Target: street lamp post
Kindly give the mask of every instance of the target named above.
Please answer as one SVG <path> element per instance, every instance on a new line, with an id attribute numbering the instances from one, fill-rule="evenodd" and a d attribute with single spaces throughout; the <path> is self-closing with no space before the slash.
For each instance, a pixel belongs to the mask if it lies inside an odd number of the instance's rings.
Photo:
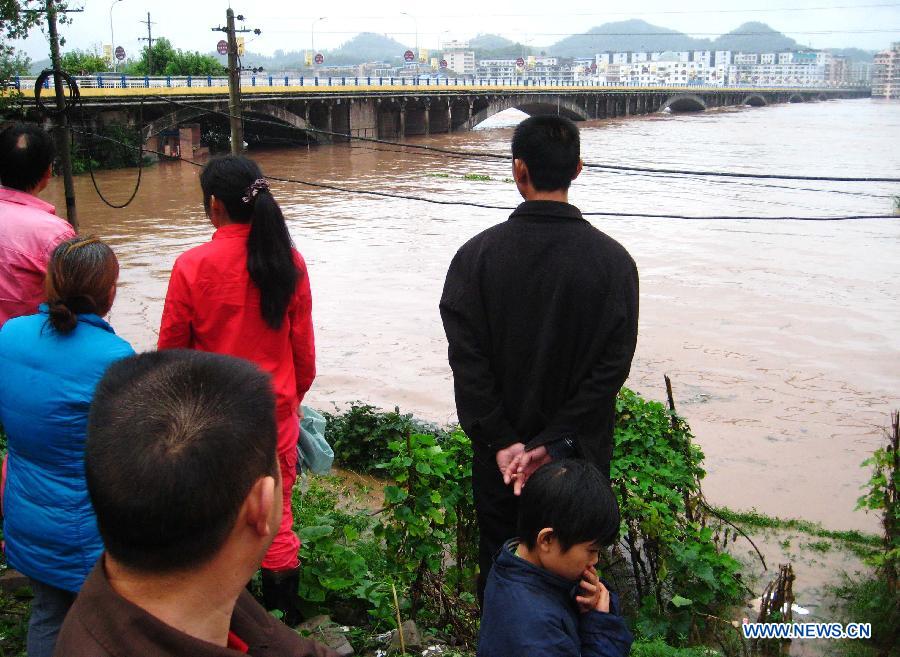
<path id="1" fill-rule="evenodd" d="M 312 67 L 315 68 L 315 59 L 316 53 L 314 43 L 314 35 L 315 25 L 320 21 L 327 19 L 328 18 L 324 16 L 318 18 L 312 22 L 311 27 L 311 37 Z"/>
<path id="2" fill-rule="evenodd" d="M 123 0 L 113 0 L 110 6 L 109 16 L 110 16 L 111 45 L 113 65 L 114 71 L 117 71 L 117 60 L 115 56 L 115 52 L 116 46 L 114 36 L 113 20 L 112 15 L 113 9 L 117 4 Z"/>
<path id="3" fill-rule="evenodd" d="M 404 15 L 412 19 L 414 23 L 415 37 L 415 60 L 417 63 L 418 68 L 419 57 L 418 36 L 417 18 L 413 15 L 409 13 L 405 12 L 400 12 L 401 15 Z"/>

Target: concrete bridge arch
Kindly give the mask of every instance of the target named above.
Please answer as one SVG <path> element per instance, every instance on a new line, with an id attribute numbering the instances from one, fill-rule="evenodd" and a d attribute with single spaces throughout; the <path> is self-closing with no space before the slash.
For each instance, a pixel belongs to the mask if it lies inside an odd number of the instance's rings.
<path id="1" fill-rule="evenodd" d="M 205 106 L 197 106 L 181 107 L 150 122 L 144 130 L 144 141 L 168 129 L 177 127 L 182 124 L 206 115 L 220 113 L 228 114 L 229 109 L 227 101 L 213 103 Z M 253 103 L 243 112 L 260 115 L 276 120 L 290 126 L 304 130 L 310 139 L 319 141 L 318 133 L 309 131 L 314 127 L 306 119 L 294 113 L 285 107 L 272 103 Z"/>
<path id="2" fill-rule="evenodd" d="M 660 112 L 668 108 L 673 112 L 695 112 L 707 110 L 707 104 L 701 97 L 694 94 L 678 94 L 667 99 L 661 106 Z"/>
<path id="3" fill-rule="evenodd" d="M 488 105 L 473 115 L 470 124 L 470 128 L 474 127 L 496 113 L 512 108 L 517 109 L 531 116 L 544 115 L 554 115 L 558 114 L 574 121 L 583 121 L 591 118 L 586 109 L 568 98 L 561 96 L 541 96 L 517 96 L 494 98 L 490 99 Z"/>
<path id="4" fill-rule="evenodd" d="M 805 102 L 805 98 L 800 94 L 797 93 L 793 94 L 789 97 L 789 103 L 800 103 Z"/>
<path id="5" fill-rule="evenodd" d="M 754 107 L 762 107 L 767 105 L 768 103 L 765 98 L 761 95 L 757 94 L 750 94 L 744 98 L 742 104 Z"/>

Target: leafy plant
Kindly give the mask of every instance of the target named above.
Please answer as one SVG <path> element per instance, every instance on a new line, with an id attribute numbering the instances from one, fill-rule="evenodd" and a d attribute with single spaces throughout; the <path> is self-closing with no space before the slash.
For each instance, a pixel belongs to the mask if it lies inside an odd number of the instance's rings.
<path id="1" fill-rule="evenodd" d="M 392 616 L 388 578 L 388 562 L 380 542 L 372 536 L 373 519 L 363 511 L 350 512 L 339 509 L 339 488 L 336 479 L 311 477 L 306 493 L 295 489 L 293 503 L 296 529 L 302 539 L 300 580 L 298 594 L 306 603 L 308 613 L 338 610 L 350 621 L 358 621 L 370 615 L 379 620 L 389 621 Z"/>
<path id="2" fill-rule="evenodd" d="M 900 607 L 900 590 L 898 590 L 898 575 L 900 575 L 900 495 L 898 495 L 898 479 L 900 479 L 900 413 L 893 413 L 892 418 L 892 426 L 887 445 L 876 449 L 871 457 L 865 460 L 862 465 L 873 469 L 871 478 L 865 486 L 866 492 L 858 499 L 857 508 L 880 513 L 884 532 L 881 551 L 872 554 L 867 560 L 885 577 L 890 593 L 898 598 L 896 602 Z"/>
<path id="3" fill-rule="evenodd" d="M 385 488 L 386 510 L 375 530 L 376 535 L 384 540 L 387 551 L 397 563 L 401 582 L 410 595 L 411 614 L 414 619 L 421 607 L 428 605 L 439 625 L 451 627 L 457 637 L 474 638 L 474 598 L 470 589 L 475 570 L 477 537 L 471 485 L 472 444 L 461 430 L 448 433 L 412 433 L 388 445 L 394 457 L 379 466 L 394 483 Z"/>
<path id="4" fill-rule="evenodd" d="M 378 465 L 394 457 L 389 445 L 395 441 L 404 439 L 411 433 L 437 430 L 429 425 L 414 421 L 411 414 L 401 414 L 398 408 L 390 412 L 380 412 L 373 406 L 354 401 L 346 412 L 338 414 L 323 413 L 327 421 L 325 437 L 334 450 L 337 464 L 363 473 L 376 473 Z"/>
<path id="5" fill-rule="evenodd" d="M 705 620 L 725 605 L 738 602 L 743 597 L 739 563 L 716 544 L 717 532 L 708 522 L 702 507 L 700 481 L 705 474 L 701 466 L 704 454 L 692 443 L 690 430 L 686 423 L 659 403 L 645 400 L 624 387 L 618 396 L 615 444 L 611 473 L 613 486 L 619 498 L 623 527 L 623 543 L 629 558 L 639 603 L 637 627 L 645 637 L 663 637 L 678 643 L 707 625 Z"/>

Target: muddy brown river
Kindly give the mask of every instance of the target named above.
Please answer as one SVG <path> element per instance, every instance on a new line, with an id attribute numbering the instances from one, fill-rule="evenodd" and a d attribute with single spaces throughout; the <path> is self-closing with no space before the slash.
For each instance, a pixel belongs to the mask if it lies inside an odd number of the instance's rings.
<path id="1" fill-rule="evenodd" d="M 867 472 L 858 465 L 881 440 L 891 410 L 900 408 L 900 219 L 829 223 L 744 220 L 712 221 L 591 217 L 592 222 L 627 247 L 638 263 L 641 279 L 641 321 L 637 352 L 628 385 L 653 399 L 665 399 L 663 374 L 672 377 L 678 409 L 687 417 L 706 456 L 705 493 L 716 504 L 820 521 L 830 528 L 877 529 L 876 518 L 852 510 Z M 293 237 L 308 264 L 313 289 L 319 375 L 306 402 L 324 408 L 354 400 L 403 409 L 437 422 L 455 421 L 451 375 L 437 306 L 445 272 L 454 251 L 472 235 L 506 218 L 508 212 L 324 191 L 289 183 L 272 184 L 287 217 Z M 837 176 L 900 175 L 900 103 L 846 100 L 711 112 L 699 115 L 662 115 L 581 124 L 584 161 L 635 166 Z M 102 205 L 86 176 L 77 178 L 76 193 L 83 230 L 107 238 L 121 259 L 121 287 L 110 321 L 139 351 L 154 348 L 170 268 L 177 254 L 210 238 L 212 230 L 203 213 L 196 166 L 169 162 L 147 168 L 135 203 L 118 211 Z M 900 185 L 735 180 L 586 171 L 572 187 L 571 200 L 583 210 L 708 215 L 826 215 L 890 213 Z M 433 155 L 357 143 L 299 149 L 252 151 L 266 173 L 363 189 L 511 206 L 520 201 L 505 162 Z M 502 152 L 508 148 L 510 127 L 416 139 L 420 143 L 463 150 Z M 101 189 L 113 200 L 126 200 L 134 183 L 134 169 L 100 173 Z M 43 197 L 63 208 L 62 185 L 55 180 Z M 490 181 L 464 180 L 465 173 L 490 175 Z"/>

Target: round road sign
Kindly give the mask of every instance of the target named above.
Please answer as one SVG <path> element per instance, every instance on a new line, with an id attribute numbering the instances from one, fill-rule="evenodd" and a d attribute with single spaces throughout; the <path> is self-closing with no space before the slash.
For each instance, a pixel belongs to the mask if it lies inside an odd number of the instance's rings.
<path id="1" fill-rule="evenodd" d="M 440 67 L 442 68 L 446 68 L 448 67 L 448 63 L 447 60 L 443 59 L 441 59 L 440 62 Z"/>
<path id="2" fill-rule="evenodd" d="M 115 56 L 117 60 L 121 61 L 125 59 L 126 55 L 126 53 L 123 47 L 119 46 L 115 49 Z"/>
<path id="3" fill-rule="evenodd" d="M 521 68 L 522 66 L 523 68 L 525 64 L 525 60 L 521 57 L 520 57 L 516 59 L 516 65 Z"/>
<path id="4" fill-rule="evenodd" d="M 404 54 L 404 58 L 406 62 L 410 62 L 414 61 L 415 57 L 415 55 L 412 50 L 407 50 Z"/>
<path id="5" fill-rule="evenodd" d="M 320 65 L 324 63 L 324 58 L 323 54 L 319 53 L 317 53 L 314 58 L 314 60 L 315 64 Z"/>
<path id="6" fill-rule="evenodd" d="M 226 40 L 219 40 L 217 44 L 217 50 L 218 54 L 222 55 L 226 55 L 228 52 L 228 45 Z"/>

